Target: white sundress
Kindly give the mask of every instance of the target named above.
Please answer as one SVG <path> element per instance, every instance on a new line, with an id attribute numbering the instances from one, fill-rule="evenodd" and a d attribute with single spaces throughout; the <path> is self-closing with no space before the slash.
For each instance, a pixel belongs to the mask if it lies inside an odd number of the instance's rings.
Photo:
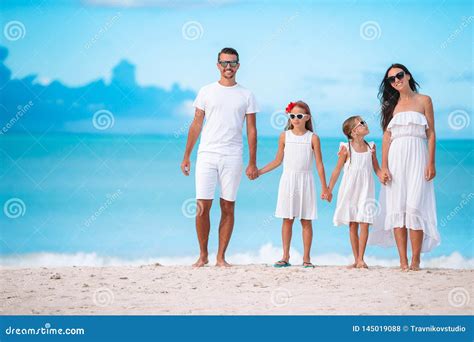
<path id="1" fill-rule="evenodd" d="M 373 171 L 372 154 L 374 150 L 374 142 L 370 142 L 366 152 L 357 153 L 351 145 L 350 156 L 344 165 L 344 171 L 341 183 L 338 192 L 336 209 L 333 218 L 334 226 L 347 225 L 351 222 L 356 222 L 373 224 L 375 218 L 377 213 L 377 207 L 375 199 L 375 185 L 373 175 Z M 340 142 L 339 152 L 344 146 L 349 153 L 349 144 L 346 142 Z"/>
<path id="2" fill-rule="evenodd" d="M 316 198 L 312 167 L 314 157 L 311 143 L 313 134 L 309 129 L 303 136 L 296 135 L 290 130 L 285 131 L 285 141 L 283 165 L 283 172 L 280 179 L 277 204 L 276 209 L 275 216 L 279 218 L 287 218 L 292 219 L 296 217 L 307 220 L 317 219 Z"/>
<path id="3" fill-rule="evenodd" d="M 386 185 L 381 187 L 379 200 L 380 206 L 380 213 L 377 217 L 368 241 L 369 244 L 387 247 L 396 245 L 392 228 L 401 227 L 417 230 L 423 230 L 424 234 L 422 245 L 422 252 L 428 252 L 440 244 L 440 237 L 437 227 L 436 206 L 433 180 L 425 181 L 425 170 L 428 160 L 428 153 L 426 131 L 428 124 L 425 116 L 421 113 L 414 111 L 406 111 L 395 114 L 387 126 L 387 130 L 391 132 L 391 142 L 388 155 L 388 166 L 393 179 Z"/>

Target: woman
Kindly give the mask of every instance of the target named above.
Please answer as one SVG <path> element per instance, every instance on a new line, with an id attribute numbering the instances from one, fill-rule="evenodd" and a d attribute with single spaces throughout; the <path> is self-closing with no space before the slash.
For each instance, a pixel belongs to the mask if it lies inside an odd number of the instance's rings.
<path id="1" fill-rule="evenodd" d="M 416 271 L 420 269 L 420 253 L 429 251 L 440 244 L 440 238 L 437 227 L 435 195 L 432 181 L 436 174 L 435 165 L 435 137 L 433 105 L 430 96 L 418 94 L 418 84 L 406 67 L 400 64 L 392 64 L 387 70 L 379 88 L 379 98 L 381 102 L 381 124 L 383 131 L 382 156 L 382 177 L 384 185 L 380 193 L 380 213 L 374 225 L 374 229 L 369 238 L 369 243 L 384 246 L 392 246 L 396 243 L 400 258 L 400 268 L 404 271 L 412 270 Z M 407 235 L 409 235 L 412 252 L 411 266 L 408 265 L 407 248 Z"/>

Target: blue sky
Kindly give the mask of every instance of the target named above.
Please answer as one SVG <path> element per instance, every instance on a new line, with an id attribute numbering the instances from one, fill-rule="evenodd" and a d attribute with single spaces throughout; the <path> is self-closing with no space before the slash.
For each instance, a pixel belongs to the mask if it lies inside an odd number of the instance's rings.
<path id="1" fill-rule="evenodd" d="M 469 1 L 321 1 L 183 1 L 121 0 L 47 1 L 6 1 L 1 4 L 2 33 L 0 44 L 8 49 L 9 55 L 5 62 L 14 79 L 36 74 L 35 82 L 46 86 L 56 79 L 69 88 L 83 87 L 99 79 L 110 82 L 113 68 L 125 59 L 134 66 L 137 87 L 153 87 L 171 92 L 174 84 L 184 91 L 196 92 L 201 86 L 216 80 L 218 76 L 215 65 L 216 53 L 224 46 L 236 47 L 242 57 L 237 80 L 255 93 L 262 109 L 258 122 L 259 131 L 266 135 L 279 133 L 271 125 L 271 114 L 284 108 L 290 100 L 302 99 L 309 103 L 315 116 L 316 126 L 322 136 L 338 136 L 342 120 L 351 115 L 360 114 L 367 118 L 375 135 L 380 135 L 376 113 L 378 108 L 377 89 L 386 68 L 393 62 L 400 62 L 408 67 L 421 86 L 421 92 L 433 97 L 438 137 L 472 137 L 472 67 L 473 9 Z M 186 123 L 193 114 L 189 96 L 180 96 L 172 104 L 173 126 L 169 132 Z M 16 40 L 7 37 L 6 26 L 14 20 L 24 25 L 22 38 Z M 447 119 L 455 111 L 467 123 L 460 129 L 453 129 Z M 157 131 L 162 132 L 163 126 L 158 123 L 166 118 L 157 116 Z M 7 110 L 2 114 L 2 121 L 7 120 L 13 114 Z M 135 120 L 140 121 L 143 113 L 134 113 Z M 121 113 L 117 113 L 116 122 L 120 121 Z"/>

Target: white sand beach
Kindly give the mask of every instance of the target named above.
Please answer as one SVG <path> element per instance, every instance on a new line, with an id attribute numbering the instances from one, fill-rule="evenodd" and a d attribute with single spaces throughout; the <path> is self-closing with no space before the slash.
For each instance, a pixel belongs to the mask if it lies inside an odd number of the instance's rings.
<path id="1" fill-rule="evenodd" d="M 216 315 L 334 315 L 457 315 L 474 314 L 473 295 L 474 269 L 462 270 L 427 268 L 417 272 L 403 272 L 393 267 L 372 267 L 368 270 L 350 269 L 340 266 L 319 266 L 314 269 L 303 269 L 301 265 L 279 270 L 268 265 L 248 265 L 219 268 L 212 266 L 195 269 L 190 266 L 163 266 L 157 265 L 130 266 L 34 268 L 1 268 L 1 314 L 50 315 Z"/>

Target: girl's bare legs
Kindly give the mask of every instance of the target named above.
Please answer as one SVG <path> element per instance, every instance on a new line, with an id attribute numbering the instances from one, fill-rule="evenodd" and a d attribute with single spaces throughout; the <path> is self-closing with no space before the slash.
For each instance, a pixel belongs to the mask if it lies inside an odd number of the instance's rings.
<path id="1" fill-rule="evenodd" d="M 304 250 L 303 262 L 305 263 L 309 263 L 311 262 L 310 251 L 312 242 L 313 234 L 312 226 L 312 222 L 311 220 L 307 220 L 301 219 L 302 231 Z"/>
<path id="2" fill-rule="evenodd" d="M 368 268 L 368 267 L 364 260 L 364 256 L 366 248 L 368 237 L 369 224 L 367 223 L 359 223 L 360 228 L 360 232 L 358 250 L 358 255 L 356 267 L 359 268 Z"/>
<path id="3" fill-rule="evenodd" d="M 394 234 L 399 254 L 400 260 L 400 267 L 402 271 L 406 271 L 410 268 L 408 267 L 407 246 L 407 231 L 406 227 L 402 227 L 400 228 L 394 228 Z"/>
<path id="4" fill-rule="evenodd" d="M 418 230 L 410 229 L 409 232 L 412 249 L 412 258 L 411 262 L 410 269 L 416 271 L 420 270 L 420 257 L 423 239 L 423 230 Z"/>
<path id="5" fill-rule="evenodd" d="M 348 266 L 348 268 L 353 268 L 357 266 L 357 263 L 359 255 L 359 243 L 358 230 L 358 226 L 359 226 L 357 222 L 351 222 L 349 223 L 350 235 L 350 240 L 353 253 L 354 257 L 354 263 Z"/>
<path id="6" fill-rule="evenodd" d="M 282 260 L 286 262 L 289 262 L 290 256 L 290 247 L 292 235 L 292 228 L 294 220 L 295 219 L 283 219 L 282 230 L 283 255 Z"/>

